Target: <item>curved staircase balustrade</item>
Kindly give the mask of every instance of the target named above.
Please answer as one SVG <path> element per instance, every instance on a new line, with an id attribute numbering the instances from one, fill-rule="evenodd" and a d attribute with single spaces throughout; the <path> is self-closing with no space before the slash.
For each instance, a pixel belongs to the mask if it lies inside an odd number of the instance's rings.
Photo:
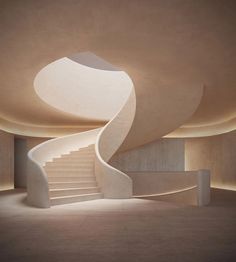
<path id="1" fill-rule="evenodd" d="M 134 120 L 136 109 L 136 98 L 133 83 L 127 74 L 122 71 L 112 71 L 114 78 L 107 78 L 111 80 L 104 83 L 104 87 L 113 85 L 114 89 L 101 89 L 105 94 L 113 90 L 118 101 L 116 107 L 109 112 L 106 107 L 102 107 L 103 113 L 110 116 L 111 119 L 104 127 L 61 137 L 49 140 L 31 149 L 28 154 L 29 161 L 28 166 L 28 203 L 34 206 L 47 208 L 54 204 L 61 204 L 81 201 L 100 198 L 131 198 L 133 195 L 133 183 L 131 178 L 123 172 L 110 165 L 109 161 L 120 147 L 127 136 L 130 130 Z M 76 58 L 74 62 L 64 58 L 65 64 L 71 66 L 79 72 L 77 76 L 82 82 L 82 77 L 86 78 L 90 75 L 83 74 L 84 70 L 88 73 L 88 67 L 84 66 L 80 64 L 81 60 Z M 81 158 L 82 151 L 85 152 L 89 146 L 92 146 L 93 156 L 89 158 L 89 162 L 84 166 L 85 158 Z M 190 100 L 194 102 L 194 108 L 199 104 L 204 88 L 200 88 Z M 49 99 L 47 102 L 66 112 L 71 106 L 65 107 L 63 101 L 59 105 Z M 84 54 L 90 59 L 97 61 L 101 64 L 105 62 L 90 54 Z M 107 108 L 111 108 L 113 101 L 109 96 L 105 96 L 104 104 L 107 98 Z M 102 69 L 99 75 L 97 69 L 90 69 L 96 71 L 97 80 L 105 76 Z M 208 201 L 207 189 L 203 192 L 207 197 L 204 203 Z M 90 111 L 94 111 L 96 107 L 92 107 L 88 111 L 93 115 Z M 94 80 L 89 85 L 96 85 L 96 79 Z M 60 86 L 60 90 L 64 95 L 63 86 Z M 84 93 L 88 90 L 84 87 Z M 119 92 L 115 93 L 116 87 Z M 101 107 L 101 102 L 97 107 Z M 67 158 L 72 156 L 72 160 Z M 114 117 L 113 115 L 118 110 Z M 62 170 L 57 169 L 62 167 Z M 91 101 L 84 99 L 88 102 Z"/>
<path id="2" fill-rule="evenodd" d="M 131 127 L 135 115 L 136 105 L 136 101 L 134 88 L 132 84 L 127 95 L 127 99 L 124 103 L 120 110 L 103 128 L 99 128 L 92 130 L 49 140 L 31 149 L 28 154 L 29 161 L 28 166 L 28 179 L 27 183 L 28 199 L 28 203 L 34 206 L 46 208 L 50 207 L 50 202 L 48 180 L 47 174 L 43 167 L 46 162 L 51 160 L 54 158 L 90 145 L 95 143 L 95 174 L 100 188 L 105 198 L 128 198 L 132 197 L 132 180 L 127 175 L 108 164 L 109 160 L 118 149 L 127 135 Z"/>
<path id="3" fill-rule="evenodd" d="M 41 207 L 45 208 L 50 207 L 49 195 L 48 178 L 43 166 L 46 162 L 50 160 L 63 154 L 68 153 L 74 150 L 85 147 L 95 142 L 100 129 L 100 128 L 80 133 L 57 138 L 49 140 L 35 147 L 29 151 L 28 156 L 28 165 L 27 188 L 28 195 L 27 200 L 29 204 L 34 206 Z"/>
<path id="4" fill-rule="evenodd" d="M 112 120 L 107 123 L 102 129 L 99 134 L 95 146 L 95 151 L 96 155 L 95 162 L 95 172 L 99 186 L 101 187 L 105 198 L 128 198 L 132 197 L 132 182 L 131 178 L 121 171 L 115 168 L 108 164 L 108 162 L 113 155 L 118 149 L 124 140 L 128 133 L 130 129 L 134 119 L 136 107 L 136 101 L 135 94 L 133 86 L 126 102 L 122 108 Z"/>

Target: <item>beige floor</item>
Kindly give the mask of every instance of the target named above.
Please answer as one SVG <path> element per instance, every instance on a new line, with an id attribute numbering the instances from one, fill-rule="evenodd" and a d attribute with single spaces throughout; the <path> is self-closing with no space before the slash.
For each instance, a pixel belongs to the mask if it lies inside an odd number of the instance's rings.
<path id="1" fill-rule="evenodd" d="M 49 261 L 104 262 L 142 261 L 169 262 L 183 261 L 200 262 L 232 262 L 236 261 L 236 192 L 217 190 L 212 190 L 212 201 L 211 206 L 200 208 L 155 201 L 138 199 L 122 200 L 98 200 L 54 207 L 50 209 L 36 209 L 25 205 L 25 192 L 20 190 L 0 192 L 0 262 L 22 261 L 43 262 Z"/>

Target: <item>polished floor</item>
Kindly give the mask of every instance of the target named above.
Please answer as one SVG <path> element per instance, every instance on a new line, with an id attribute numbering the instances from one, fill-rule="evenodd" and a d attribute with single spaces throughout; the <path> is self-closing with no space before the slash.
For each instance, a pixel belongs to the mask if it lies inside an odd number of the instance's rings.
<path id="1" fill-rule="evenodd" d="M 0 262 L 7 262 L 15 261 L 20 262 L 30 261 L 35 262 L 68 262 L 72 261 L 91 262 L 134 262 L 155 262 L 176 262 L 180 261 L 195 262 L 236 262 L 236 192 L 213 189 L 212 194 L 212 201 L 210 206 L 201 208 L 150 200 L 137 199 L 123 200 L 97 200 L 55 207 L 48 209 L 39 209 L 28 207 L 25 203 L 26 192 L 19 190 L 0 192 Z"/>

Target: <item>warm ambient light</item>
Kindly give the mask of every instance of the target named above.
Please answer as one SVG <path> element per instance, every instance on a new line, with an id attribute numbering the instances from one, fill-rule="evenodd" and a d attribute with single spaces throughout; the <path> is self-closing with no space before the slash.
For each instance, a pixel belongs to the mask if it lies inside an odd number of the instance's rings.
<path id="1" fill-rule="evenodd" d="M 10 190 L 14 189 L 14 183 L 8 183 L 4 184 L 1 184 L 0 191 Z"/>
<path id="2" fill-rule="evenodd" d="M 68 58 L 61 59 L 49 65 L 40 71 L 35 80 L 35 86 L 38 93 L 47 103 L 61 110 L 86 118 L 110 119 L 108 123 L 104 123 L 103 127 L 56 138 L 44 142 L 31 149 L 28 153 L 28 175 L 27 179 L 28 183 L 27 190 L 28 195 L 27 200 L 29 204 L 38 207 L 48 208 L 52 205 L 56 205 L 101 198 L 130 198 L 132 195 L 132 180 L 126 174 L 110 165 L 109 161 L 125 139 L 132 125 L 134 119 L 136 108 L 136 100 L 134 88 L 132 81 L 125 72 L 115 70 L 114 67 L 109 67 L 108 63 L 99 63 L 102 60 L 91 54 L 87 54 L 95 68 L 88 67 L 89 59 L 84 60 L 85 56 L 83 55 L 82 64 L 78 63 L 80 55 L 78 55 L 72 60 Z M 56 189 L 51 187 L 50 178 L 57 182 L 63 182 L 58 194 Z M 96 183 L 91 187 L 81 187 L 77 184 L 85 181 L 88 183 Z M 57 159 L 68 160 L 68 156 L 70 161 L 63 168 Z M 86 164 L 86 171 L 84 165 L 78 165 L 80 159 Z M 71 189 L 69 182 L 76 186 Z M 55 176 L 55 170 L 57 175 L 61 171 L 60 176 Z M 101 69 L 97 68 L 101 65 Z"/>
<path id="3" fill-rule="evenodd" d="M 236 191 L 236 185 L 225 185 L 213 184 L 211 187 L 213 188 L 225 190 L 232 191 Z"/>
<path id="4" fill-rule="evenodd" d="M 17 122 L 7 118 L 0 115 L 0 129 L 5 131 L 11 133 L 24 136 L 39 137 L 57 137 L 70 134 L 72 133 L 85 131 L 88 130 L 95 128 L 100 127 L 100 125 L 85 124 L 76 126 L 60 125 L 35 125 L 27 123 L 21 122 Z"/>
<path id="5" fill-rule="evenodd" d="M 152 194 L 138 195 L 134 195 L 134 197 L 141 198 L 156 197 L 160 196 L 164 196 L 180 193 L 182 193 L 190 190 L 197 189 L 197 186 L 191 186 L 193 187 L 182 188 L 184 189 L 172 191 L 163 193 Z"/>
<path id="6" fill-rule="evenodd" d="M 108 66 L 99 68 L 100 64 L 103 65 L 100 58 L 91 53 L 76 54 L 76 59 L 73 60 L 69 58 L 65 57 L 50 64 L 43 68 L 37 75 L 34 82 L 34 85 L 36 92 L 42 100 L 54 107 L 65 112 L 78 116 L 82 118 L 92 120 L 107 121 L 111 119 L 127 99 L 132 82 L 126 73 L 117 69 L 116 71 L 113 66 Z M 84 63 L 85 57 L 86 59 L 86 63 Z"/>
<path id="7" fill-rule="evenodd" d="M 178 138 L 191 137 L 202 137 L 218 135 L 230 132 L 236 129 L 236 118 L 231 118 L 233 119 L 224 119 L 226 120 L 219 123 L 214 123 L 209 125 L 199 126 L 185 126 L 185 125 L 181 127 L 167 135 L 165 137 L 173 138 L 178 137 Z"/>

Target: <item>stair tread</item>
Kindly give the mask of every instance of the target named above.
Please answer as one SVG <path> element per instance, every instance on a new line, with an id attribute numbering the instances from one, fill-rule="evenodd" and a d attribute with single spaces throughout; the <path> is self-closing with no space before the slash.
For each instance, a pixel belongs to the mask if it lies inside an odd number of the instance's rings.
<path id="1" fill-rule="evenodd" d="M 64 183 L 70 181 L 72 183 L 78 183 L 76 182 L 80 183 L 82 182 L 89 183 L 91 182 L 96 183 L 96 179 L 92 177 L 84 177 L 77 179 L 79 178 L 72 178 L 74 179 L 69 178 L 69 179 L 65 177 L 50 177 L 48 181 L 49 181 L 49 183 L 53 182 L 57 183 L 60 182 Z"/>
<path id="2" fill-rule="evenodd" d="M 97 187 L 81 187 L 83 188 L 80 187 L 78 188 L 70 188 L 56 189 L 49 189 L 50 192 L 60 191 L 71 190 L 71 191 L 74 190 L 79 190 L 94 189 L 100 189 Z"/>
<path id="3" fill-rule="evenodd" d="M 54 176 L 61 177 L 73 177 L 71 176 L 76 177 L 94 177 L 94 176 L 93 172 L 71 172 L 67 171 L 63 172 L 54 172 L 48 171 L 50 172 L 47 172 L 48 177 L 56 177 Z"/>
<path id="4" fill-rule="evenodd" d="M 71 181 L 71 182 L 66 181 L 64 182 L 51 182 L 47 183 L 50 185 L 53 184 L 51 185 L 58 184 L 79 184 L 92 183 L 90 181 L 86 181 L 76 182 Z"/>
<path id="5" fill-rule="evenodd" d="M 70 170 L 74 171 L 75 169 L 78 170 L 76 169 L 81 170 L 91 170 L 95 168 L 93 167 L 86 167 L 88 168 L 84 167 L 80 168 L 82 167 L 58 167 L 54 166 L 56 167 L 44 167 L 45 169 L 52 170 L 52 171 L 56 169 L 63 170 L 61 171 L 65 170 L 69 170 L 72 171 Z"/>
<path id="6" fill-rule="evenodd" d="M 52 179 L 60 178 L 61 179 L 67 179 L 68 183 L 70 178 L 71 179 L 73 180 L 71 182 L 75 181 L 73 179 L 79 180 L 77 179 L 79 179 L 83 180 L 87 178 L 89 180 L 95 178 L 93 179 L 97 179 L 93 176 L 91 175 L 79 175 L 72 178 L 71 177 L 66 175 L 67 174 L 59 176 L 55 174 L 56 175 L 50 174 L 48 176 L 49 180 Z"/>
<path id="7" fill-rule="evenodd" d="M 73 164 L 82 165 L 87 164 L 92 165 L 94 164 L 94 160 L 92 161 L 93 160 L 89 161 L 91 160 L 77 161 L 79 160 L 72 161 L 71 159 L 69 160 L 70 159 L 66 160 L 65 159 L 58 161 L 48 162 L 44 165 L 46 166 L 47 165 L 57 164 L 64 165 L 75 165 Z"/>
<path id="8" fill-rule="evenodd" d="M 72 166 L 50 166 L 50 167 L 48 166 L 43 168 L 50 169 L 58 169 L 62 170 L 60 169 L 61 167 L 64 171 L 64 169 L 72 170 L 76 169 L 83 170 L 89 170 L 95 168 L 92 166 L 85 167 L 83 166 L 84 167 Z"/>
<path id="9" fill-rule="evenodd" d="M 50 197 L 51 205 L 57 205 L 73 203 L 90 200 L 98 199 L 103 197 L 103 195 L 100 191 L 94 173 L 94 163 L 95 155 L 94 144 L 92 144 L 86 147 L 66 153 L 52 159 L 53 160 L 45 162 L 44 168 L 48 176 L 48 182 Z"/>
<path id="10" fill-rule="evenodd" d="M 89 159 L 75 159 L 67 158 L 65 159 L 61 158 L 56 160 L 51 161 L 47 161 L 45 164 L 45 165 L 48 164 L 56 163 L 65 164 L 80 164 L 93 163 L 94 161 L 93 159 L 87 160 Z"/>
<path id="11" fill-rule="evenodd" d="M 66 175 L 64 176 L 50 176 L 48 177 L 57 178 L 68 178 L 73 179 L 77 178 L 75 179 L 82 178 L 86 178 L 84 177 L 89 178 L 95 178 L 95 176 L 94 175 L 88 176 L 89 175 L 84 176 L 80 175 L 81 176 L 74 176 Z"/>
<path id="12" fill-rule="evenodd" d="M 76 195 L 64 196 L 55 197 L 51 197 L 49 198 L 53 200 L 54 199 L 64 199 L 77 197 L 92 196 L 101 195 L 102 197 L 102 193 L 98 192 L 99 193 L 95 193 L 83 194 Z"/>
<path id="13" fill-rule="evenodd" d="M 49 174 L 53 174 L 57 173 L 61 175 L 63 175 L 63 172 L 67 177 L 67 173 L 68 175 L 69 173 L 73 175 L 74 174 L 76 175 L 74 176 L 80 175 L 84 173 L 84 176 L 88 176 L 90 173 L 92 177 L 93 175 L 94 177 L 94 173 L 93 170 L 80 170 L 82 171 L 76 170 L 47 170 L 47 172 L 45 173 Z"/>
<path id="14" fill-rule="evenodd" d="M 72 182 L 74 181 L 66 182 L 50 182 L 48 183 L 49 187 L 49 189 L 68 189 L 72 188 L 74 189 L 81 188 L 98 187 L 96 180 L 92 181 L 80 181 Z"/>

